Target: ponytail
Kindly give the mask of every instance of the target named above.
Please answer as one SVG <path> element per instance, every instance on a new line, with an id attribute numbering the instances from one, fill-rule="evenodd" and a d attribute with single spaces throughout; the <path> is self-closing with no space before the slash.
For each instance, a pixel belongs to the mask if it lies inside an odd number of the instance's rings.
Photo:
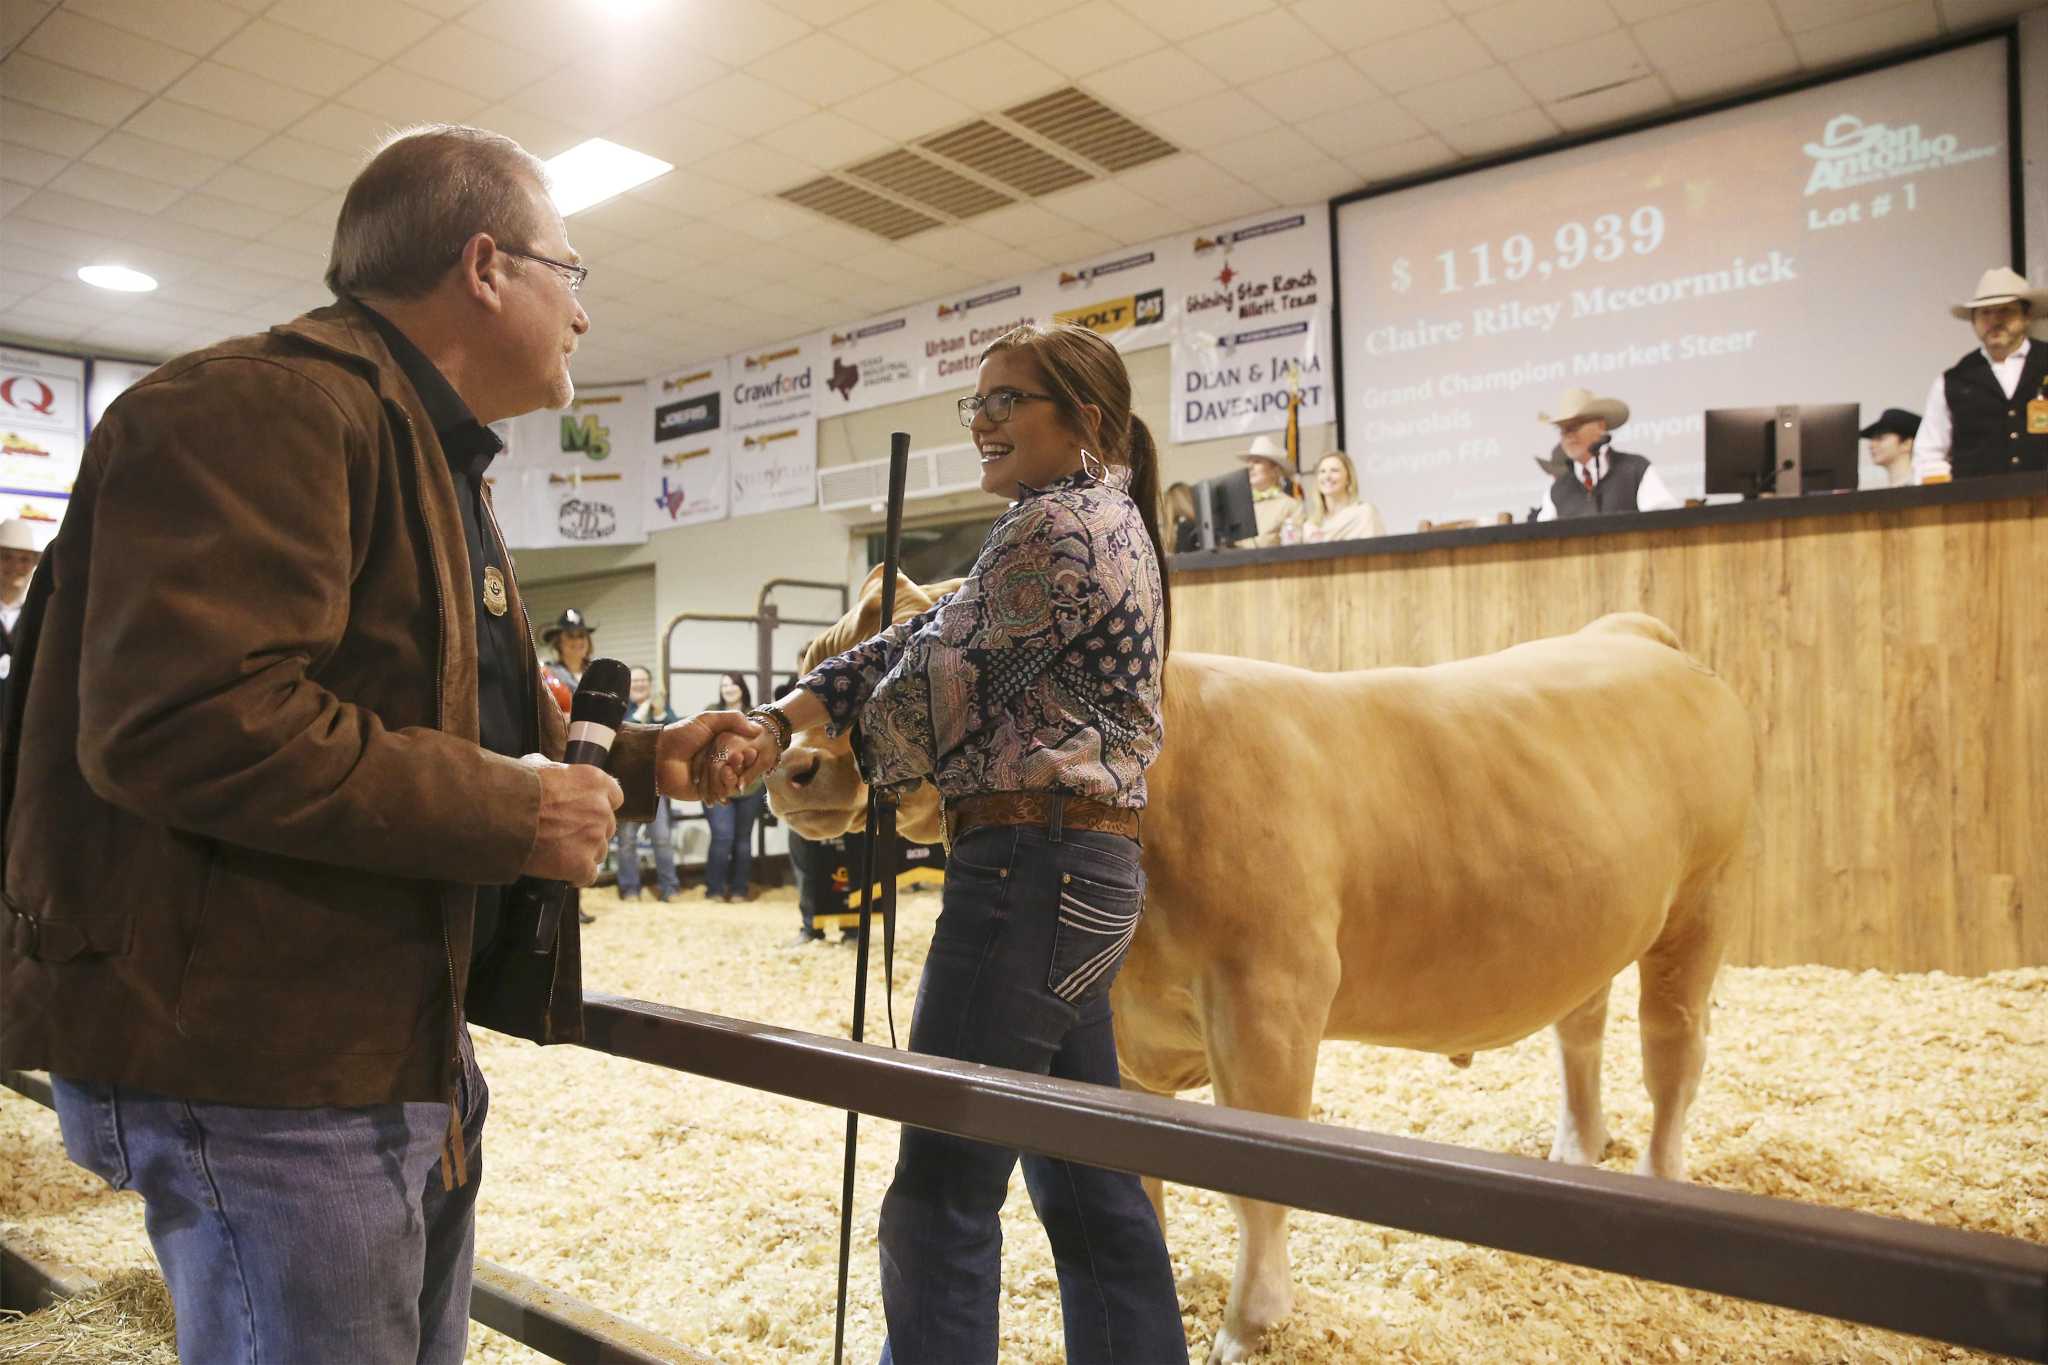
<path id="1" fill-rule="evenodd" d="M 1133 413 L 1128 448 L 1128 460 L 1131 471 L 1130 496 L 1137 506 L 1154 551 L 1160 578 L 1161 600 L 1161 625 L 1158 654 L 1162 667 L 1171 645 L 1172 623 L 1171 593 L 1166 564 L 1167 554 L 1159 525 L 1160 490 L 1160 461 L 1156 445 L 1146 423 Z"/>

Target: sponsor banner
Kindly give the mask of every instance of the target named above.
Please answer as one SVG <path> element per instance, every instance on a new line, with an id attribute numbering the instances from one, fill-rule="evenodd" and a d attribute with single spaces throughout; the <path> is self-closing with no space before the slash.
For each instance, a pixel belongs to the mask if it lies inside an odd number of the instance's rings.
<path id="1" fill-rule="evenodd" d="M 652 459 L 645 476 L 643 496 L 645 523 L 650 532 L 723 519 L 728 513 L 730 502 L 729 443 L 725 425 L 731 411 L 727 360 L 722 357 L 673 370 L 650 383 Z"/>
<path id="2" fill-rule="evenodd" d="M 818 502 L 818 418 L 800 417 L 788 422 L 767 422 L 732 435 L 732 514 L 737 517 L 751 516 L 757 512 L 777 512 L 790 507 L 812 507 Z"/>
<path id="3" fill-rule="evenodd" d="M 519 518 L 525 545 L 535 547 L 639 543 L 645 539 L 641 494 L 652 459 L 648 385 L 581 386 L 568 410 L 536 412 L 514 420 L 513 458 L 494 463 L 493 473 L 525 473 L 525 516 Z"/>
<path id="4" fill-rule="evenodd" d="M 1043 325 L 1050 320 L 1054 299 L 1047 293 L 1043 277 L 1035 276 L 976 289 L 963 295 L 926 304 L 922 309 L 924 326 L 920 380 L 922 393 L 930 396 L 973 391 L 980 354 L 987 345 L 1020 323 Z"/>
<path id="5" fill-rule="evenodd" d="M 86 367 L 84 360 L 13 347 L 0 347 L 0 511 L 47 529 L 44 539 L 54 534 L 78 471 L 84 443 L 84 398 Z"/>
<path id="6" fill-rule="evenodd" d="M 727 430 L 737 432 L 766 423 L 785 423 L 815 415 L 817 383 L 814 337 L 804 337 L 728 357 L 729 379 L 726 389 L 731 408 L 724 418 Z"/>
<path id="7" fill-rule="evenodd" d="M 1051 272 L 1044 290 L 1053 298 L 1051 321 L 1088 327 L 1112 341 L 1120 351 L 1130 352 L 1169 342 L 1178 328 L 1180 296 L 1169 277 L 1165 262 L 1178 239 L 1169 238 L 1150 245 L 1123 248 L 1100 258 Z"/>
<path id="8" fill-rule="evenodd" d="M 1281 429 L 1287 424 L 1290 400 L 1298 395 L 1300 422 L 1310 424 L 1334 421 L 1334 393 L 1327 369 L 1331 335 L 1329 242 L 1325 209 L 1314 207 L 1270 211 L 1176 238 L 1170 250 L 1171 287 L 1179 308 L 1179 334 L 1172 340 L 1172 441 L 1189 443 Z"/>
<path id="9" fill-rule="evenodd" d="M 97 427 L 107 409 L 120 394 L 159 367 L 153 363 L 143 363 L 95 357 L 91 363 L 86 395 L 87 433 Z"/>
<path id="10" fill-rule="evenodd" d="M 842 415 L 923 396 L 921 366 L 926 309 L 913 307 L 821 333 L 813 342 L 823 392 L 814 401 L 818 416 Z"/>

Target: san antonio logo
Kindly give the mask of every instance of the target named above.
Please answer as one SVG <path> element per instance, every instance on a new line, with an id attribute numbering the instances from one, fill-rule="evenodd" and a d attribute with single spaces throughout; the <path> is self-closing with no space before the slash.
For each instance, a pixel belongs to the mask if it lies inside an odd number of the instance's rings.
<path id="1" fill-rule="evenodd" d="M 1943 169 L 1995 155 L 2000 149 L 2000 144 L 1964 149 L 1954 133 L 1929 138 L 1917 123 L 1894 128 L 1881 122 L 1867 123 L 1853 114 L 1841 114 L 1827 121 L 1820 141 L 1805 143 L 1803 150 L 1814 163 L 1804 193 L 1809 196 L 1818 192 L 1847 189 L 1884 180 Z"/>

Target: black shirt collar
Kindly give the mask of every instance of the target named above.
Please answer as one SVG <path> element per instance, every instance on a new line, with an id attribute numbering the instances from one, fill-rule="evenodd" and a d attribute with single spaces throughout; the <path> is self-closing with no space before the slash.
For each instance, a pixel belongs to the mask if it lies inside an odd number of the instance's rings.
<path id="1" fill-rule="evenodd" d="M 361 307 L 380 334 L 421 400 L 452 469 L 474 479 L 481 478 L 491 461 L 503 450 L 503 443 L 491 429 L 479 421 L 436 366 L 396 325 L 366 304 Z"/>

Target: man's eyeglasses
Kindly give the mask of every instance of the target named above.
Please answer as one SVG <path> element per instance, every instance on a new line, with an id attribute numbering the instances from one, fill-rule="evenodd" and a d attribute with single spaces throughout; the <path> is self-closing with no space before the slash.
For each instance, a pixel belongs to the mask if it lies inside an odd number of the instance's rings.
<path id="1" fill-rule="evenodd" d="M 529 252 L 500 247 L 506 254 L 539 263 L 562 273 L 572 294 L 579 293 L 589 273 L 587 267 L 556 260 Z"/>
<path id="2" fill-rule="evenodd" d="M 1005 388 L 998 388 L 984 395 L 972 395 L 958 400 L 957 407 L 961 425 L 971 428 L 978 413 L 985 412 L 993 422 L 1001 423 L 1009 420 L 1016 402 L 1026 400 L 1057 401 L 1053 396 L 1026 392 Z"/>

